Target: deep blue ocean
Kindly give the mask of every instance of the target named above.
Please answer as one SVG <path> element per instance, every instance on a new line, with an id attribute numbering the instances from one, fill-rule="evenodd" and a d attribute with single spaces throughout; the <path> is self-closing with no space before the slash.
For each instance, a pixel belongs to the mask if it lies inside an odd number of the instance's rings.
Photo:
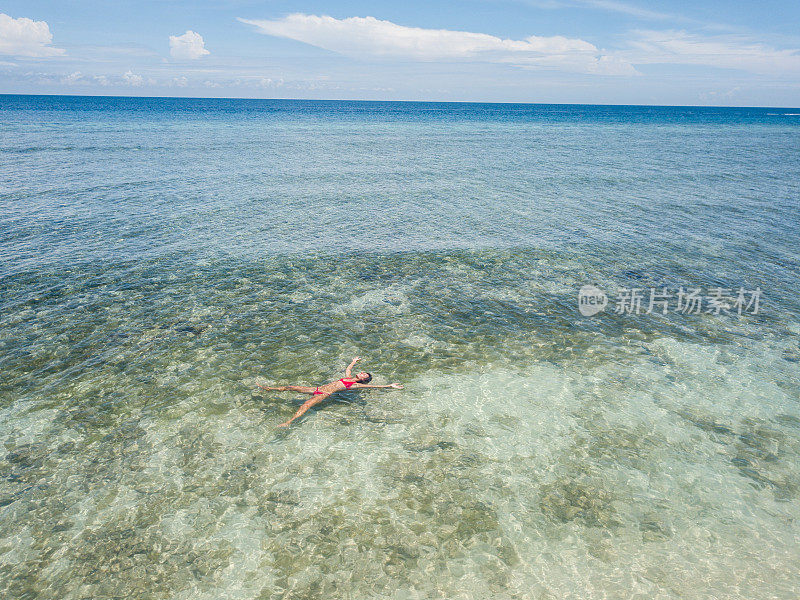
<path id="1" fill-rule="evenodd" d="M 11 598 L 621 598 L 796 598 L 800 592 L 800 300 L 800 109 L 77 97 L 0 95 L 0 595 Z M 339 393 L 286 431 L 275 429 L 306 399 L 299 393 L 262 392 L 256 385 L 316 385 L 337 379 L 354 355 L 379 384 L 401 381 L 405 389 Z M 579 312 L 579 290 L 589 284 L 606 293 L 606 309 L 588 317 Z"/>

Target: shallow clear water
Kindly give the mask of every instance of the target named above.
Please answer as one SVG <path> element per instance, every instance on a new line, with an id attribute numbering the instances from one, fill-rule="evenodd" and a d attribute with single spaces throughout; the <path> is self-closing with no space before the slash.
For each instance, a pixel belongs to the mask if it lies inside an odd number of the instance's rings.
<path id="1" fill-rule="evenodd" d="M 319 102 L 0 97 L 0 594 L 15 598 L 405 598 L 796 597 L 800 591 L 800 303 L 796 292 L 800 261 L 800 123 L 790 110 Z M 576 292 L 588 282 L 606 289 L 692 286 L 763 289 L 759 314 L 600 315 L 581 317 Z M 402 381 L 406 389 L 342 394 L 285 432 L 274 427 L 297 410 L 299 395 L 259 392 L 257 382 L 316 384 L 339 377 L 344 365 L 357 354 L 379 382 Z"/>

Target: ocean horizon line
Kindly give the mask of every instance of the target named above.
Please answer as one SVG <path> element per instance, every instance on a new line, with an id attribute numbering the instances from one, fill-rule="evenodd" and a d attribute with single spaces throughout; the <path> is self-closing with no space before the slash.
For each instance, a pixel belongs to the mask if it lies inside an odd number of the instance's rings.
<path id="1" fill-rule="evenodd" d="M 222 96 L 171 96 L 96 94 L 39 94 L 0 92 L 0 97 L 63 98 L 124 99 L 147 100 L 203 100 L 269 102 L 305 102 L 328 103 L 400 104 L 474 105 L 505 106 L 568 106 L 622 108 L 675 108 L 769 110 L 800 110 L 800 106 L 771 106 L 672 104 L 647 104 L 556 102 L 494 101 L 448 100 L 412 100 L 309 98 L 265 98 Z"/>

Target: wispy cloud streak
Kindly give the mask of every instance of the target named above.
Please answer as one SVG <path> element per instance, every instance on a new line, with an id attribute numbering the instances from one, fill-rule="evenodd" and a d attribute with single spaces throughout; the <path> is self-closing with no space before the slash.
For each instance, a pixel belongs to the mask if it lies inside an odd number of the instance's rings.
<path id="1" fill-rule="evenodd" d="M 389 58 L 422 61 L 476 60 L 480 61 L 513 64 L 533 68 L 547 68 L 608 75 L 630 75 L 636 73 L 631 65 L 606 54 L 587 41 L 561 36 L 530 36 L 522 40 L 505 39 L 483 33 L 404 26 L 372 17 L 354 17 L 339 19 L 328 16 L 293 14 L 277 20 L 264 20 L 238 19 L 243 23 L 251 25 L 264 34 L 298 41 L 344 55 L 362 58 Z"/>

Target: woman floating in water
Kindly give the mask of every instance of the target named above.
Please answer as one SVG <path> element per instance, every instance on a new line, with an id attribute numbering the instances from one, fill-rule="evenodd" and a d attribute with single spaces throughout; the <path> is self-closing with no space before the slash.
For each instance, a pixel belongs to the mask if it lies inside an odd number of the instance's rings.
<path id="1" fill-rule="evenodd" d="M 355 378 L 351 377 L 351 371 L 354 365 L 359 361 L 359 357 L 355 357 L 345 370 L 345 378 L 316 387 L 294 385 L 274 387 L 268 387 L 258 384 L 262 389 L 272 391 L 292 391 L 311 394 L 312 398 L 305 402 L 290 420 L 280 425 L 282 427 L 287 427 L 296 419 L 303 415 L 312 407 L 318 404 L 333 394 L 342 391 L 350 389 L 379 388 L 386 388 L 403 389 L 403 385 L 396 383 L 385 385 L 366 385 L 371 381 L 372 377 L 370 373 L 363 371 L 358 373 Z"/>

